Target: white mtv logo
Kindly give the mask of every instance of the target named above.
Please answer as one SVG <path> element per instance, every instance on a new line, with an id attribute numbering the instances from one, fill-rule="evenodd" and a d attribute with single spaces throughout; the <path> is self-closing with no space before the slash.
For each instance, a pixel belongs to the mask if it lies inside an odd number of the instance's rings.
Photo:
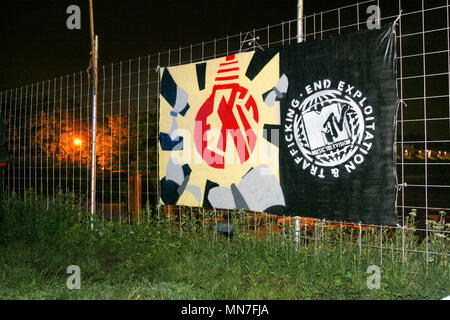
<path id="1" fill-rule="evenodd" d="M 350 138 L 348 124 L 345 117 L 346 113 L 348 110 L 348 106 L 335 103 L 325 107 L 320 112 L 312 111 L 305 114 L 303 116 L 304 125 L 311 150 L 313 150 L 324 147 L 330 144 L 346 140 Z"/>

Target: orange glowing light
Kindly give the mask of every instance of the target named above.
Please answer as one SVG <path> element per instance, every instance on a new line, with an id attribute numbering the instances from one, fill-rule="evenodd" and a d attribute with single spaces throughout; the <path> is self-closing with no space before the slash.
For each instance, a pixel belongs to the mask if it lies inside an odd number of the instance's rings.
<path id="1" fill-rule="evenodd" d="M 78 146 L 80 146 L 82 142 L 81 139 L 76 138 L 75 140 L 74 138 L 74 144 Z"/>

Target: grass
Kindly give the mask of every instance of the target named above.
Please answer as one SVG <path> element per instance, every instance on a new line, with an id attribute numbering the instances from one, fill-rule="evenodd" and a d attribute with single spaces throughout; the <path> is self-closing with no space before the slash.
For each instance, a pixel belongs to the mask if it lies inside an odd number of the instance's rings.
<path id="1" fill-rule="evenodd" d="M 79 201 L 74 195 L 61 193 L 49 204 L 42 198 L 28 193 L 25 200 L 13 195 L 3 202 L 3 220 L 0 226 L 0 299 L 440 299 L 450 294 L 450 272 L 447 255 L 429 255 L 428 264 L 424 253 L 411 251 L 404 255 L 398 249 L 404 244 L 406 249 L 423 251 L 427 245 L 430 252 L 449 253 L 449 239 L 432 233 L 426 241 L 417 240 L 413 230 L 406 232 L 385 230 L 383 234 L 383 257 L 379 248 L 370 247 L 380 244 L 381 236 L 378 230 L 365 230 L 361 235 L 362 251 L 355 239 L 357 233 L 315 226 L 316 233 L 309 234 L 310 238 L 296 250 L 291 237 L 283 237 L 273 232 L 266 239 L 249 235 L 245 222 L 234 224 L 236 234 L 231 240 L 214 232 L 210 226 L 186 217 L 181 225 L 176 221 L 159 219 L 148 209 L 143 223 L 133 225 L 94 221 L 94 230 L 90 229 L 91 219 L 78 205 Z M 65 284 L 69 275 L 65 272 L 69 265 L 78 265 L 81 270 L 81 290 L 69 290 Z M 381 268 L 381 289 L 367 289 L 367 267 L 378 264 Z"/>

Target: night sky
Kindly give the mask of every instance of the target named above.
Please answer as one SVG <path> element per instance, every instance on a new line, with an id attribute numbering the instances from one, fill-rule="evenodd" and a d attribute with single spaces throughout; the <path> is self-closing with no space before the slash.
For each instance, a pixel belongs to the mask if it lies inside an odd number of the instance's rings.
<path id="1" fill-rule="evenodd" d="M 239 0 L 217 1 L 204 0 L 184 1 L 166 0 L 162 1 L 132 0 L 122 1 L 94 0 L 95 31 L 99 36 L 99 64 L 105 64 L 198 43 L 270 25 L 278 24 L 283 21 L 296 19 L 297 1 Z M 88 64 L 90 48 L 89 1 L 65 0 L 16 0 L 2 1 L 0 16 L 0 38 L 3 39 L 0 52 L 0 90 L 8 89 L 53 78 L 86 69 Z M 338 1 L 306 0 L 305 15 L 354 3 L 354 0 Z M 66 21 L 69 16 L 65 11 L 72 3 L 81 7 L 81 30 L 67 30 Z"/>

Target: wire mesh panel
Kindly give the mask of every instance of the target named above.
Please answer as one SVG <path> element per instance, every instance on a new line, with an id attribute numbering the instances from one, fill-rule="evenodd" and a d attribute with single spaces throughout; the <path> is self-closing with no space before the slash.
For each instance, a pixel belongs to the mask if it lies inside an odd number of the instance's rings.
<path id="1" fill-rule="evenodd" d="M 449 0 L 373 0 L 312 14 L 303 18 L 303 41 L 313 41 L 368 28 L 368 6 L 377 5 L 381 8 L 381 24 L 396 21 L 397 51 L 397 80 L 399 103 L 397 122 L 397 159 L 399 228 L 404 228 L 409 212 L 414 208 L 419 220 L 418 226 L 427 234 L 431 232 L 426 221 L 437 217 L 441 211 L 450 211 L 450 188 L 450 25 Z M 206 60 L 249 50 L 258 50 L 297 43 L 297 19 L 191 45 L 98 67 L 98 85 L 96 202 L 98 214 L 104 219 L 132 222 L 146 205 L 159 211 L 158 161 L 157 157 L 159 88 L 159 68 Z M 60 191 L 70 191 L 80 195 L 84 205 L 88 208 L 90 191 L 90 173 L 89 164 L 92 154 L 92 87 L 89 71 L 82 71 L 50 80 L 0 92 L 0 110 L 2 119 L 7 124 L 8 146 L 14 160 L 7 165 L 3 180 L 5 190 L 25 196 L 30 189 L 50 199 Z M 300 223 L 301 228 L 296 229 L 297 237 L 308 237 L 308 233 L 302 229 L 306 224 Z M 383 230 L 381 226 L 379 248 L 383 251 Z M 404 244 L 396 248 L 405 252 Z M 281 223 L 280 232 L 286 231 Z"/>

